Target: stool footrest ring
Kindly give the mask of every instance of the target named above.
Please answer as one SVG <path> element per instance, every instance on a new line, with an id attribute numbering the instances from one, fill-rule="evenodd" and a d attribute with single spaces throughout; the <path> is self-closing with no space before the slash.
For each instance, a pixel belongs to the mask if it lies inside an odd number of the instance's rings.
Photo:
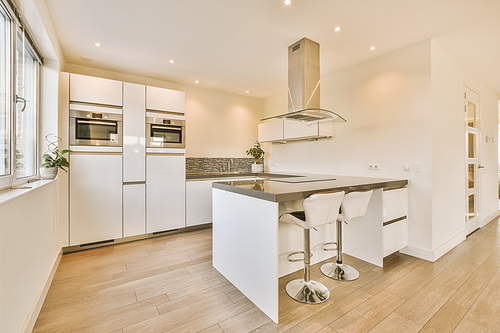
<path id="1" fill-rule="evenodd" d="M 337 242 L 328 242 L 323 244 L 322 249 L 325 251 L 333 251 L 337 250 L 338 246 Z M 333 248 L 329 248 L 328 246 L 334 246 Z"/>
<path id="2" fill-rule="evenodd" d="M 287 256 L 287 260 L 290 262 L 297 262 L 301 261 L 303 262 L 305 258 L 304 257 L 304 251 L 294 251 L 296 252 L 292 252 Z M 298 254 L 302 255 L 302 258 L 295 258 L 297 259 L 291 258 L 291 257 L 295 255 L 300 255 Z M 314 256 L 313 255 L 312 251 L 311 253 L 310 251 L 310 257 Z"/>

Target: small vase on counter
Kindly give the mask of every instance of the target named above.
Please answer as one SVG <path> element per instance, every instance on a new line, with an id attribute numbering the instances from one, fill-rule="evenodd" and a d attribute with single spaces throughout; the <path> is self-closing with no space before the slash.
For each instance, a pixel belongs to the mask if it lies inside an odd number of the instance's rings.
<path id="1" fill-rule="evenodd" d="M 40 175 L 42 180 L 50 180 L 55 179 L 58 173 L 58 167 L 41 167 L 40 170 Z"/>
<path id="2" fill-rule="evenodd" d="M 251 167 L 252 173 L 262 173 L 264 168 L 264 165 L 262 164 L 253 163 Z"/>

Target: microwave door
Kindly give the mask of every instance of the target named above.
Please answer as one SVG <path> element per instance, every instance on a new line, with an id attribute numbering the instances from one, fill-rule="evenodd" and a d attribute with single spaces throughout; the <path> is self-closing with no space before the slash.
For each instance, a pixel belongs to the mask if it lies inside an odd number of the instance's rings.
<path id="1" fill-rule="evenodd" d="M 95 140 L 99 141 L 112 142 L 118 142 L 118 125 L 116 121 L 100 121 L 76 119 L 76 140 Z"/>
<path id="2" fill-rule="evenodd" d="M 166 144 L 182 144 L 182 129 L 178 127 L 151 125 L 151 138 L 152 142 L 156 142 Z"/>

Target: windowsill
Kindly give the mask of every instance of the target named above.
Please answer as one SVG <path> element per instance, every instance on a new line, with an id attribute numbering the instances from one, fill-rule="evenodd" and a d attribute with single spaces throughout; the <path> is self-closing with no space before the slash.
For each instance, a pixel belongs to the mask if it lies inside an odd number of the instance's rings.
<path id="1" fill-rule="evenodd" d="M 1 190 L 0 193 L 0 205 L 4 204 L 8 202 L 24 195 L 57 180 L 57 176 L 54 180 L 39 180 L 32 182 L 23 184 L 9 189 Z"/>

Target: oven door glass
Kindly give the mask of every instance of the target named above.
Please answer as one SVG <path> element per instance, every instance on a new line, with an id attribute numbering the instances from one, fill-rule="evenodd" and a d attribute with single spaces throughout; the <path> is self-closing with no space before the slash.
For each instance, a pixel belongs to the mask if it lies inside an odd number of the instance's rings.
<path id="1" fill-rule="evenodd" d="M 100 119 L 98 120 L 80 119 L 76 118 L 75 139 L 78 140 L 97 140 L 101 141 L 117 143 L 119 142 L 118 123 L 117 121 L 103 120 Z"/>
<path id="2" fill-rule="evenodd" d="M 161 146 L 165 144 L 182 144 L 182 127 L 171 126 L 151 125 L 151 145 L 154 146 L 156 145 Z"/>

